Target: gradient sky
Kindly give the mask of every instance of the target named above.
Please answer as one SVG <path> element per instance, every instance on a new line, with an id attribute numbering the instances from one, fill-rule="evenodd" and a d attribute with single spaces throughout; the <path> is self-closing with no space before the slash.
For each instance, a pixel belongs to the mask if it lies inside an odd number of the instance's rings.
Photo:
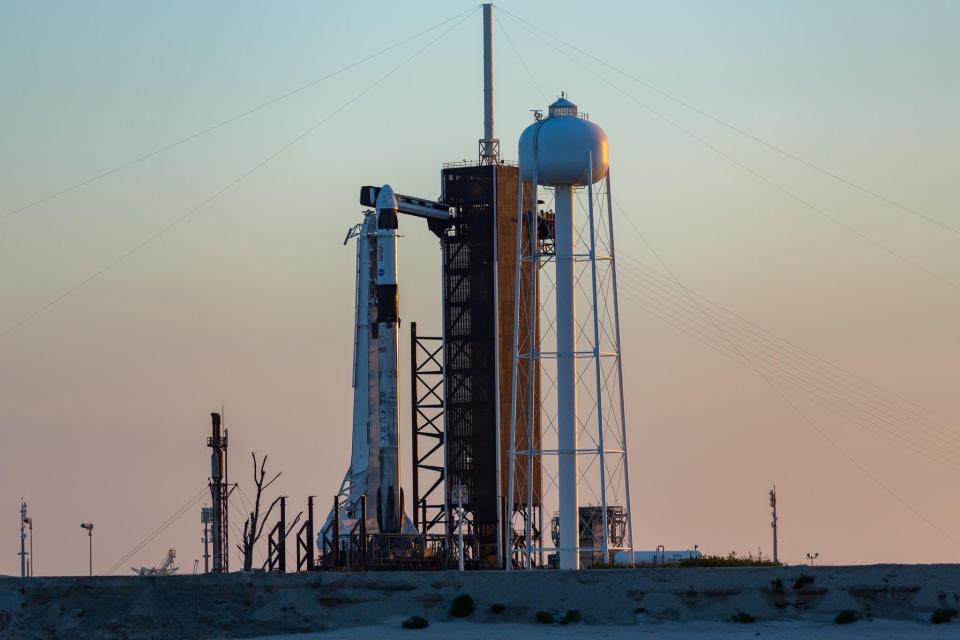
<path id="1" fill-rule="evenodd" d="M 234 477 L 250 494 L 249 451 L 267 452 L 296 511 L 311 493 L 326 505 L 349 461 L 354 249 L 341 244 L 347 228 L 359 220 L 358 186 L 390 182 L 399 192 L 437 196 L 441 162 L 475 157 L 481 126 L 480 15 L 476 15 L 266 166 L 154 241 L 0 340 L 0 573 L 16 574 L 19 497 L 25 496 L 34 519 L 38 574 L 86 573 L 86 541 L 80 521 L 95 522 L 95 570 L 104 571 L 206 484 L 208 412 L 225 405 Z M 954 2 L 580 2 L 504 1 L 501 6 L 661 89 L 789 151 L 955 227 L 960 226 L 958 4 Z M 455 2 L 16 2 L 0 1 L 0 213 L 9 211 L 249 109 L 473 6 Z M 932 277 L 815 213 L 645 110 L 501 16 L 501 21 L 549 100 L 563 89 L 610 135 L 614 194 L 681 282 L 782 337 L 958 422 L 960 289 Z M 624 300 L 624 355 L 636 548 L 693 546 L 712 553 L 770 551 L 767 490 L 779 486 L 782 559 L 796 564 L 815 551 L 825 563 L 960 562 L 960 546 L 911 512 L 816 433 L 757 375 Z M 430 40 L 426 36 L 196 140 L 0 222 L 0 332 L 35 311 L 215 194 L 313 124 L 336 110 Z M 615 84 L 717 148 L 897 253 L 954 282 L 960 281 L 960 236 L 843 186 L 590 61 Z M 956 473 L 786 393 L 855 461 L 945 533 L 960 541 Z M 401 243 L 401 316 L 431 332 L 439 327 L 438 253 L 434 236 L 410 224 Z M 508 159 L 532 109 L 546 106 L 497 25 L 496 40 L 497 133 Z M 199 508 L 194 508 L 123 566 L 155 563 L 173 545 L 186 572 L 201 554 Z M 661 268 L 632 227 L 619 218 L 617 244 L 621 253 Z"/>

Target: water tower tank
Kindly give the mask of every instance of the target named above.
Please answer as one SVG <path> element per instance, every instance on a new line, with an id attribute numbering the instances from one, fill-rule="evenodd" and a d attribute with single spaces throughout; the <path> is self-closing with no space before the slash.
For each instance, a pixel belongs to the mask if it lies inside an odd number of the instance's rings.
<path id="1" fill-rule="evenodd" d="M 577 105 L 562 97 L 549 106 L 547 118 L 539 120 L 528 127 L 522 134 L 519 141 L 520 172 L 523 180 L 532 181 L 536 172 L 536 183 L 546 186 L 568 185 L 577 186 L 586 186 L 588 182 L 595 183 L 605 177 L 608 171 L 608 139 L 602 128 L 579 115 Z M 592 177 L 590 177 L 590 165 L 592 161 Z"/>

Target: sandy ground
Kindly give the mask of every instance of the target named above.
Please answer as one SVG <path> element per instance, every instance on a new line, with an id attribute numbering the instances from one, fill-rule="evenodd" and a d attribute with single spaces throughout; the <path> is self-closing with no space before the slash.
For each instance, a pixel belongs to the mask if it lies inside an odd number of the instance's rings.
<path id="1" fill-rule="evenodd" d="M 940 627 L 928 622 L 933 611 L 946 608 L 960 609 L 960 565 L 878 565 L 862 567 L 801 567 L 709 569 L 664 569 L 568 572 L 424 572 L 257 574 L 155 577 L 38 578 L 34 579 L 0 578 L 0 638 L 149 638 L 155 640 L 287 636 L 284 640 L 415 638 L 471 639 L 584 638 L 732 639 L 741 638 L 960 638 L 960 620 Z M 535 614 L 541 610 L 556 614 L 579 610 L 584 623 L 568 626 L 535 624 Z M 455 597 L 471 594 L 477 607 L 470 619 L 456 622 L 449 612 Z M 399 622 L 411 615 L 422 615 L 432 622 L 426 630 L 403 630 Z M 831 623 L 840 611 L 855 611 L 865 619 L 843 627 Z M 725 622 L 740 612 L 758 619 L 753 625 Z"/>
<path id="2" fill-rule="evenodd" d="M 722 640 L 742 640 L 760 638 L 783 640 L 815 639 L 822 640 L 932 640 L 960 638 L 960 623 L 942 625 L 897 621 L 872 621 L 843 625 L 790 621 L 747 624 L 691 622 L 638 625 L 577 625 L 573 626 L 518 624 L 480 624 L 445 622 L 433 623 L 425 630 L 402 630 L 399 619 L 388 624 L 317 633 L 261 637 L 254 640 L 374 640 L 400 638 L 423 640 L 528 640 L 541 639 L 584 640 L 598 638 L 605 640 L 650 639 L 663 640 L 711 639 Z"/>

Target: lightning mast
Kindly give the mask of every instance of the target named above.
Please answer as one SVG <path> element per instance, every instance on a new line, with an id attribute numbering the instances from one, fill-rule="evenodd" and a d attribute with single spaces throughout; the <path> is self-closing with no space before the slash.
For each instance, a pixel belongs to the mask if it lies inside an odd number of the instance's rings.
<path id="1" fill-rule="evenodd" d="M 493 3 L 486 3 L 482 5 L 483 11 L 483 84 L 484 106 L 484 137 L 480 142 L 480 165 L 497 164 L 500 158 L 499 140 L 494 137 L 493 68 Z"/>

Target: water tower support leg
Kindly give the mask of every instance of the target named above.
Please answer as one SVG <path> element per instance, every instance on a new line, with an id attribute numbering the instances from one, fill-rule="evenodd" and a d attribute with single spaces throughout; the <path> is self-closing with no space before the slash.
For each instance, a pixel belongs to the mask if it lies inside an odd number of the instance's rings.
<path id="1" fill-rule="evenodd" d="M 556 232 L 555 256 L 556 266 L 557 385 L 558 470 L 560 543 L 559 560 L 561 569 L 579 569 L 579 537 L 577 481 L 577 416 L 575 338 L 576 317 L 575 309 L 574 212 L 574 191 L 572 186 L 557 186 L 555 194 Z"/>

